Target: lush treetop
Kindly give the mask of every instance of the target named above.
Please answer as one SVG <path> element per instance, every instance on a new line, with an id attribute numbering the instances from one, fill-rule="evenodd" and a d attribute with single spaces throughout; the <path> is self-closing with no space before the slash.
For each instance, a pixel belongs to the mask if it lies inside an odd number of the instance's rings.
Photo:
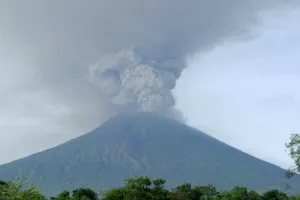
<path id="1" fill-rule="evenodd" d="M 98 194 L 90 188 L 79 188 L 72 191 L 72 192 L 64 190 L 61 193 L 54 197 L 47 198 L 40 192 L 36 186 L 29 186 L 25 184 L 25 181 L 20 179 L 16 182 L 10 182 L 0 181 L 0 200 L 76 200 L 290 200 L 300 200 L 300 196 L 289 196 L 284 192 L 276 190 L 270 190 L 262 194 L 260 194 L 253 190 L 249 190 L 244 187 L 236 187 L 231 190 L 218 190 L 214 185 L 192 186 L 191 184 L 187 183 L 182 184 L 171 190 L 167 190 L 165 187 L 166 180 L 162 179 L 152 179 L 148 177 L 135 177 L 137 178 L 127 179 L 123 187 L 113 188 Z"/>

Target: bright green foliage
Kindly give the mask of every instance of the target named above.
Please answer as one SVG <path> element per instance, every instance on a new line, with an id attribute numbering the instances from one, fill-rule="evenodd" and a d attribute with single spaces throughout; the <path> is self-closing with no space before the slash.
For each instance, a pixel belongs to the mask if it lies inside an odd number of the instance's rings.
<path id="1" fill-rule="evenodd" d="M 46 197 L 43 195 L 38 191 L 36 186 L 29 187 L 25 187 L 25 180 L 19 179 L 18 180 L 16 183 L 10 182 L 5 182 L 1 181 L 0 195 L 0 199 L 3 200 L 46 200 Z"/>
<path id="2" fill-rule="evenodd" d="M 166 181 L 163 179 L 151 179 L 148 177 L 135 177 L 137 178 L 127 179 L 123 187 L 113 188 L 103 193 L 103 196 L 99 197 L 96 192 L 89 188 L 80 188 L 76 189 L 71 192 L 65 190 L 55 197 L 50 197 L 50 200 L 300 200 L 300 196 L 290 196 L 278 190 L 269 190 L 261 195 L 253 190 L 249 190 L 244 187 L 236 187 L 231 190 L 217 190 L 213 185 L 193 186 L 189 183 L 186 183 L 178 186 L 173 190 L 169 190 L 165 189 L 165 185 Z M 35 186 L 31 187 L 25 187 L 24 180 L 18 179 L 17 183 L 0 181 L 0 200 L 47 200 L 47 198 L 40 193 Z"/>
<path id="3" fill-rule="evenodd" d="M 293 160 L 295 164 L 295 166 L 291 168 L 291 169 L 287 171 L 286 175 L 288 178 L 292 177 L 295 173 L 296 172 L 300 172 L 300 134 L 297 134 L 295 133 L 290 136 L 290 140 L 289 143 L 286 143 L 286 148 L 288 151 L 290 156 Z"/>
<path id="4" fill-rule="evenodd" d="M 123 188 L 114 188 L 110 190 L 105 192 L 104 195 L 105 196 L 101 199 L 106 200 L 113 200 L 118 199 L 123 200 L 121 199 L 126 199 L 125 197 L 127 196 L 126 191 L 127 193 L 126 188 L 122 187 Z"/>
<path id="5" fill-rule="evenodd" d="M 147 200 L 160 200 L 169 199 L 168 195 L 169 191 L 164 188 L 164 185 L 166 181 L 162 179 L 158 179 L 152 180 L 148 177 L 136 177 L 138 178 L 134 178 L 125 180 L 125 186 L 121 188 L 113 189 L 105 193 L 103 199 L 106 200 L 120 199 Z"/>
<path id="6" fill-rule="evenodd" d="M 1 195 L 3 190 L 7 187 L 7 182 L 0 180 L 0 195 Z"/>
<path id="7" fill-rule="evenodd" d="M 98 197 L 97 193 L 92 190 L 88 188 L 78 188 L 80 189 L 73 190 L 72 195 L 72 199 L 77 200 L 77 199 L 80 200 L 86 199 L 87 200 L 97 200 L 98 198 Z"/>
<path id="8" fill-rule="evenodd" d="M 250 190 L 248 193 L 248 200 L 260 200 L 261 198 L 259 194 L 253 190 Z"/>
<path id="9" fill-rule="evenodd" d="M 235 188 L 231 190 L 230 195 L 231 199 L 234 200 L 247 200 L 248 198 L 248 192 L 247 188 L 241 187 L 235 187 Z"/>
<path id="10" fill-rule="evenodd" d="M 300 200 L 300 196 L 291 196 L 287 198 L 290 200 Z"/>

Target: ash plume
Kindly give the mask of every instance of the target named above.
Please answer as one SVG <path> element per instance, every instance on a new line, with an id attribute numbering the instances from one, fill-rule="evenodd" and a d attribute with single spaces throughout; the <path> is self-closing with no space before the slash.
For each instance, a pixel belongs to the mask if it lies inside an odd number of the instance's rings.
<path id="1" fill-rule="evenodd" d="M 299 6 L 300 1 L 296 0 L 185 0 L 86 0 L 63 0 L 59 1 L 21 0 L 13 3 L 9 0 L 3 0 L 0 4 L 0 33 L 2 46 L 25 65 L 30 67 L 35 74 L 28 87 L 40 90 L 54 91 L 50 94 L 55 96 L 55 100 L 71 106 L 70 110 L 75 110 L 71 121 L 80 121 L 85 124 L 93 118 L 98 123 L 120 112 L 134 112 L 138 111 L 153 112 L 182 120 L 182 114 L 174 108 L 175 100 L 172 91 L 176 85 L 176 81 L 187 66 L 186 59 L 194 54 L 208 51 L 225 41 L 251 39 L 253 35 L 253 28 L 260 26 L 263 22 L 261 17 L 271 11 L 294 8 Z"/>
<path id="2" fill-rule="evenodd" d="M 179 77 L 185 65 L 184 61 L 182 59 L 172 58 L 166 58 L 163 60 L 147 60 L 138 54 L 139 53 L 133 49 L 126 49 L 115 54 L 103 56 L 101 59 L 89 68 L 90 76 L 90 80 L 99 87 L 101 94 L 107 98 L 111 99 L 114 104 L 118 104 L 124 106 L 131 105 L 133 109 L 140 111 L 158 113 L 164 115 L 171 116 L 174 111 L 175 100 L 171 92 L 176 87 L 176 81 Z"/>

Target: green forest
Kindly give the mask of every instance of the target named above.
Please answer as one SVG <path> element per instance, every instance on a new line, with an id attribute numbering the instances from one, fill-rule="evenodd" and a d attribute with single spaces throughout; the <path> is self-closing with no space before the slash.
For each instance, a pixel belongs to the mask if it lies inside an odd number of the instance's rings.
<path id="1" fill-rule="evenodd" d="M 300 196 L 289 196 L 284 192 L 276 190 L 270 190 L 262 194 L 260 194 L 253 190 L 249 190 L 244 187 L 236 187 L 230 190 L 218 190 L 214 185 L 194 186 L 188 183 L 180 185 L 173 189 L 169 190 L 165 188 L 166 179 L 152 179 L 148 177 L 134 177 L 136 178 L 126 179 L 123 187 L 114 188 L 106 191 L 95 191 L 89 188 L 80 188 L 70 191 L 65 190 L 56 196 L 47 198 L 39 190 L 37 186 L 30 186 L 26 184 L 26 179 L 20 179 L 15 182 L 10 182 L 0 181 L 0 199 L 3 200 L 203 200 L 256 200 L 275 200 L 296 199 L 300 200 Z"/>

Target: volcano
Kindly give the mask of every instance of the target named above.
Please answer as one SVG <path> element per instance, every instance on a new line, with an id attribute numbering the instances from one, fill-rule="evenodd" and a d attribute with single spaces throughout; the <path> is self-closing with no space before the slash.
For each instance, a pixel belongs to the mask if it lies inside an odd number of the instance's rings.
<path id="1" fill-rule="evenodd" d="M 197 185 L 212 184 L 219 188 L 229 189 L 238 186 L 244 186 L 261 192 L 270 189 L 277 189 L 284 190 L 288 183 L 293 191 L 300 191 L 300 182 L 298 176 L 290 180 L 285 178 L 284 170 L 274 165 L 249 155 L 226 144 L 200 131 L 179 122 L 150 113 L 138 113 L 127 115 L 119 115 L 109 120 L 94 130 L 82 136 L 50 149 L 40 152 L 19 160 L 0 166 L 0 180 L 14 180 L 18 177 L 28 177 L 31 183 L 38 185 L 46 195 L 54 195 L 65 189 L 72 189 L 80 187 L 89 187 L 98 191 L 122 185 L 124 179 L 136 176 L 149 176 L 153 178 L 163 178 L 167 180 L 167 187 L 173 187 L 188 182 Z"/>

